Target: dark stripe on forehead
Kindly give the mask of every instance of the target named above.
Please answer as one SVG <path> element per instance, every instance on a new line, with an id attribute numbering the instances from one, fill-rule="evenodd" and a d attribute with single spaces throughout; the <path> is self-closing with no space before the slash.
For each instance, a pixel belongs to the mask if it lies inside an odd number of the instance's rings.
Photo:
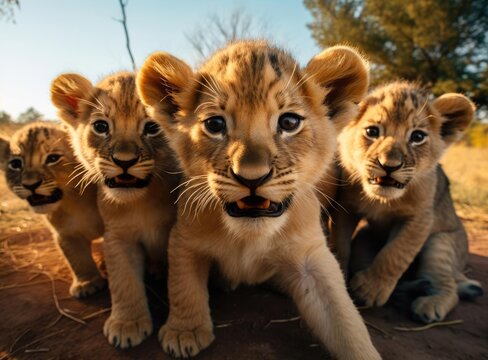
<path id="1" fill-rule="evenodd" d="M 278 57 L 276 53 L 269 53 L 268 56 L 269 61 L 278 79 L 279 78 L 280 78 L 282 74 L 282 72 L 279 66 L 279 64 Z"/>

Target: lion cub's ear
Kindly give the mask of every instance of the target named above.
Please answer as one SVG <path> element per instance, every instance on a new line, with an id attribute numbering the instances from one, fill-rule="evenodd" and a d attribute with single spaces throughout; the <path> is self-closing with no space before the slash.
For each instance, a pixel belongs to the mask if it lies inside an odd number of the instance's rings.
<path id="1" fill-rule="evenodd" d="M 444 141 L 448 144 L 450 144 L 460 139 L 473 120 L 475 110 L 475 106 L 468 98 L 461 94 L 449 93 L 441 96 L 433 101 L 432 105 L 441 115 L 443 119 L 441 130 L 441 135 Z"/>
<path id="2" fill-rule="evenodd" d="M 366 94 L 369 84 L 369 66 L 366 60 L 354 49 L 346 46 L 335 46 L 325 50 L 313 58 L 307 65 L 305 69 L 306 74 L 311 76 L 313 81 L 319 84 L 326 92 L 324 103 L 328 108 L 328 115 L 337 125 L 337 127 L 341 128 L 354 118 L 356 114 L 357 108 L 356 104 L 362 100 Z"/>
<path id="3" fill-rule="evenodd" d="M 4 170 L 9 158 L 10 154 L 10 143 L 8 139 L 7 138 L 0 135 L 0 170 Z"/>
<path id="4" fill-rule="evenodd" d="M 159 115 L 168 115 L 172 116 L 184 103 L 184 97 L 180 94 L 188 89 L 194 76 L 192 69 L 183 61 L 166 52 L 156 52 L 148 57 L 139 71 L 136 79 L 138 92 L 142 102 L 146 105 L 151 107 L 153 112 Z"/>
<path id="5" fill-rule="evenodd" d="M 57 108 L 59 117 L 70 125 L 74 126 L 80 121 L 80 108 L 82 100 L 88 100 L 94 89 L 92 84 L 89 80 L 78 74 L 62 74 L 53 80 L 51 87 L 51 99 L 53 103 Z"/>

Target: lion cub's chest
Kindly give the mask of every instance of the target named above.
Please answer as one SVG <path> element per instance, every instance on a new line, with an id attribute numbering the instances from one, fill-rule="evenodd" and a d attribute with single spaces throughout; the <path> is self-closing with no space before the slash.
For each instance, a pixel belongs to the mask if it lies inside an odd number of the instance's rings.
<path id="1" fill-rule="evenodd" d="M 252 284 L 262 283 L 274 275 L 275 271 L 271 259 L 273 251 L 271 245 L 260 240 L 262 239 L 248 239 L 251 241 L 238 241 L 229 237 L 222 237 L 219 241 L 215 241 L 215 238 L 202 241 L 212 245 L 206 250 L 218 265 L 219 269 L 222 273 L 232 284 L 232 286 L 236 286 L 241 283 Z"/>
<path id="2" fill-rule="evenodd" d="M 134 203 L 115 205 L 102 200 L 101 210 L 105 225 L 106 236 L 113 236 L 122 241 L 126 241 L 137 242 L 141 244 L 149 258 L 155 261 L 160 261 L 165 259 L 168 240 L 169 232 L 174 222 L 175 216 L 175 209 L 171 202 L 167 199 L 162 199 L 158 196 L 144 198 Z"/>

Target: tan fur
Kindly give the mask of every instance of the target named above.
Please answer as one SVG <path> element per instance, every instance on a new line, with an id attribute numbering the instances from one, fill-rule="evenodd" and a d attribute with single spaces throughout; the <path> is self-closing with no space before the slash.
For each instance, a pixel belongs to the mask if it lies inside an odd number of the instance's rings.
<path id="1" fill-rule="evenodd" d="M 53 236 L 64 255 L 72 272 L 73 281 L 70 287 L 70 294 L 78 298 L 87 296 L 106 287 L 106 280 L 102 278 L 91 256 L 91 241 L 102 236 L 103 232 L 103 225 L 96 203 L 97 190 L 95 186 L 88 186 L 82 194 L 76 187 L 76 181 L 70 181 L 69 177 L 80 165 L 75 158 L 67 138 L 69 134 L 60 125 L 52 123 L 37 122 L 25 126 L 18 130 L 10 140 L 0 137 L 0 165 L 5 174 L 8 187 L 19 197 L 27 201 L 31 201 L 33 194 L 51 197 L 53 202 L 48 204 L 36 203 L 31 203 L 31 208 L 36 212 L 42 214 L 50 226 Z M 22 166 L 18 169 L 12 168 L 11 161 L 22 161 Z M 59 160 L 52 162 L 48 159 L 49 155 L 60 155 Z M 31 186 L 36 183 L 40 185 L 34 189 L 29 189 L 24 186 Z M 56 201 L 58 192 L 63 195 Z"/>
<path id="2" fill-rule="evenodd" d="M 341 359 L 379 359 L 359 314 L 348 295 L 338 264 L 326 246 L 320 222 L 320 205 L 314 189 L 318 177 L 326 171 L 334 154 L 336 128 L 344 118 L 354 116 L 356 108 L 354 103 L 366 89 L 368 81 L 366 64 L 354 50 L 343 47 L 331 48 L 310 61 L 306 69 L 301 69 L 286 52 L 259 41 L 237 42 L 218 52 L 195 73 L 184 62 L 166 53 L 157 53 L 148 58 L 138 74 L 138 89 L 142 99 L 150 108 L 152 116 L 160 121 L 169 135 L 171 145 L 179 157 L 186 179 L 181 186 L 177 223 L 171 232 L 169 248 L 169 289 L 170 311 L 168 320 L 158 333 L 164 351 L 178 357 L 194 356 L 209 345 L 214 339 L 208 303 L 207 281 L 210 264 L 215 262 L 224 275 L 236 286 L 240 283 L 254 284 L 274 278 L 289 292 L 312 331 L 333 354 Z M 238 200 L 250 196 L 252 192 L 278 204 L 293 196 L 289 208 L 277 217 L 232 217 L 227 209 Z M 284 113 L 295 113 L 305 118 L 293 134 L 278 129 L 278 119 Z M 226 132 L 213 134 L 204 123 L 215 115 L 225 119 Z M 254 185 L 245 186 L 236 179 L 256 179 L 267 175 L 266 182 L 251 189 Z"/>
<path id="3" fill-rule="evenodd" d="M 112 345 L 124 348 L 137 345 L 152 332 L 152 322 L 148 307 L 143 280 L 145 259 L 158 263 L 165 262 L 168 235 L 175 218 L 174 198 L 169 192 L 177 185 L 179 178 L 176 174 L 176 163 L 157 122 L 149 118 L 136 93 L 134 73 L 118 73 L 104 79 L 94 87 L 87 79 L 75 74 L 64 74 L 54 80 L 51 90 L 52 100 L 59 110 L 59 114 L 70 126 L 76 153 L 85 166 L 85 181 L 99 183 L 99 207 L 105 225 L 104 246 L 112 303 L 112 312 L 104 326 L 104 334 Z M 128 177 L 132 181 L 149 184 L 142 188 L 126 187 L 113 187 L 113 181 L 120 182 L 121 176 Z M 96 123 L 105 122 L 110 127 L 106 133 L 98 133 Z M 147 132 L 148 123 L 155 130 L 153 135 Z"/>
<path id="4" fill-rule="evenodd" d="M 457 302 L 456 282 L 465 279 L 462 273 L 467 257 L 467 241 L 463 227 L 455 213 L 449 191 L 447 179 L 438 165 L 438 161 L 445 149 L 454 141 L 460 137 L 473 118 L 474 106 L 466 97 L 458 94 L 446 94 L 433 101 L 429 101 L 429 94 L 414 84 L 399 82 L 382 87 L 373 92 L 361 103 L 359 116 L 345 128 L 339 137 L 339 150 L 341 163 L 343 167 L 343 179 L 351 181 L 350 186 L 339 188 L 338 202 L 348 211 L 337 210 L 333 216 L 332 241 L 338 249 L 338 256 L 344 269 L 348 266 L 351 238 L 358 222 L 363 217 L 367 219 L 369 226 L 358 235 L 356 255 L 351 260 L 351 266 L 356 271 L 363 267 L 362 271 L 356 272 L 351 281 L 351 287 L 357 296 L 369 305 L 383 305 L 389 298 L 398 281 L 423 247 L 418 277 L 430 280 L 435 294 L 417 299 L 413 305 L 413 312 L 424 321 L 442 320 Z M 389 174 L 398 183 L 405 184 L 404 188 L 383 186 L 369 183 Z M 361 241 L 369 243 L 371 248 L 382 242 L 387 244 L 374 257 L 371 264 L 366 264 L 369 251 Z M 414 130 L 427 134 L 424 140 L 414 142 L 411 137 Z M 381 130 L 376 138 L 371 138 L 367 131 L 372 125 Z"/>

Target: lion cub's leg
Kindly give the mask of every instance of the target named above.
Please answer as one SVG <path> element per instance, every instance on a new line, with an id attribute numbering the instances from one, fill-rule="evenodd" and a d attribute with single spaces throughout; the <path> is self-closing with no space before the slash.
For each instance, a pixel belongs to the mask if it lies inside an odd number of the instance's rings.
<path id="1" fill-rule="evenodd" d="M 465 236 L 464 230 L 450 233 L 439 233 L 431 235 L 421 253 L 421 260 L 418 272 L 418 277 L 429 279 L 432 285 L 432 295 L 418 297 L 412 304 L 412 311 L 415 318 L 426 323 L 443 320 L 448 313 L 453 309 L 458 302 L 456 275 L 459 260 L 457 258 L 455 243 L 459 236 Z"/>
<path id="2" fill-rule="evenodd" d="M 135 238 L 131 238 L 126 234 L 115 234 L 107 232 L 104 239 L 104 252 L 108 275 L 112 306 L 111 316 L 105 322 L 103 330 L 110 344 L 124 348 L 138 345 L 153 332 L 152 321 L 147 302 L 144 284 L 144 256 L 142 248 Z"/>
<path id="3" fill-rule="evenodd" d="M 289 258 L 285 259 L 279 275 L 282 283 L 288 289 L 298 308 L 303 318 L 316 336 L 322 341 L 331 353 L 339 359 L 360 359 L 369 360 L 381 358 L 371 342 L 370 337 L 359 313 L 355 307 L 346 290 L 345 282 L 338 264 L 334 257 L 325 245 L 324 238 L 320 242 L 315 242 L 315 246 L 304 249 L 293 249 L 294 251 L 289 253 Z"/>
<path id="4" fill-rule="evenodd" d="M 202 350 L 209 346 L 214 339 L 213 329 L 208 302 L 208 293 L 207 284 L 210 267 L 210 259 L 196 255 L 191 249 L 184 247 L 183 240 L 179 237 L 175 228 L 170 235 L 168 254 L 169 267 L 168 290 L 170 309 L 169 316 L 166 322 L 159 331 L 159 340 L 164 351 L 172 356 L 185 358 L 197 355 Z"/>
<path id="5" fill-rule="evenodd" d="M 77 298 L 85 297 L 105 288 L 107 283 L 105 279 L 101 275 L 92 257 L 91 250 L 91 243 L 89 240 L 73 236 L 59 234 L 55 234 L 56 242 L 64 255 L 71 270 L 73 277 L 73 281 L 70 287 L 70 294 Z"/>

